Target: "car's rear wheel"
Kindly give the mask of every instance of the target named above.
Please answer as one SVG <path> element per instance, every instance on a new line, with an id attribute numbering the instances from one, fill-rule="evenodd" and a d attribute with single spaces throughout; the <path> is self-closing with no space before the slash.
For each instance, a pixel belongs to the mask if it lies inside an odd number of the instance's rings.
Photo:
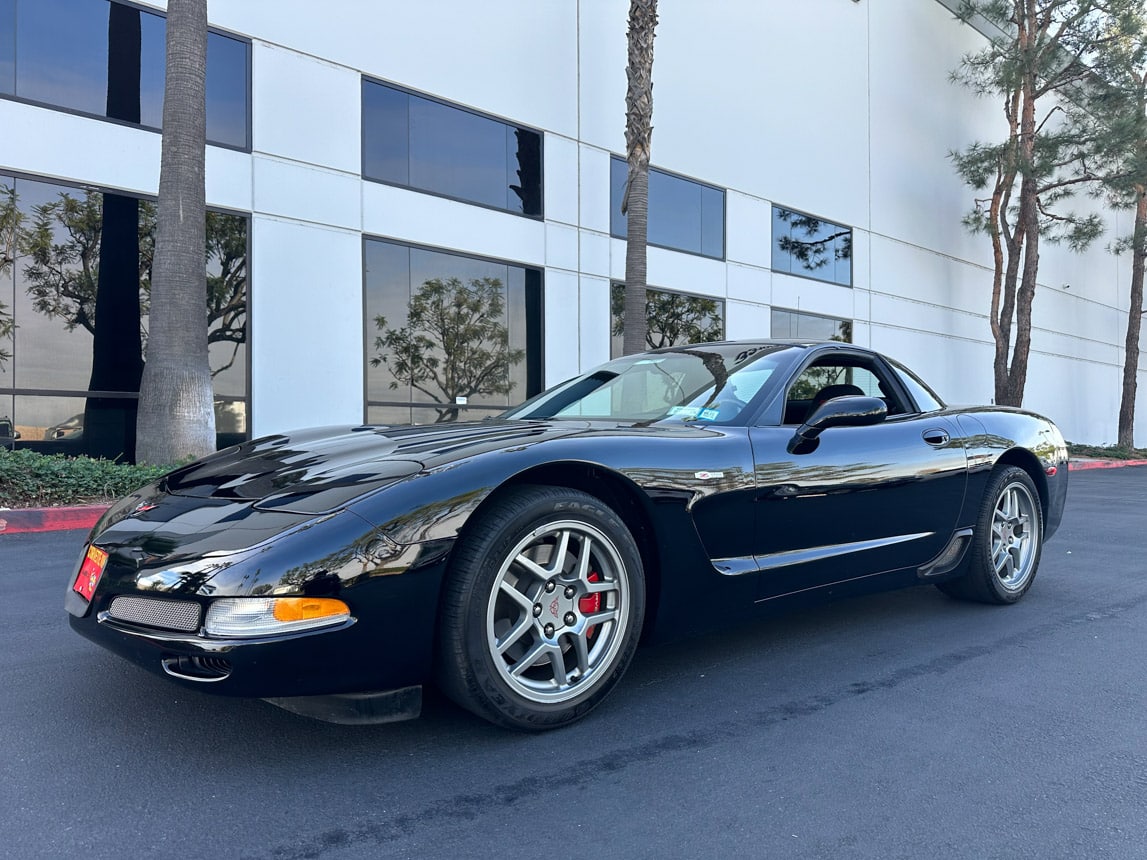
<path id="1" fill-rule="evenodd" d="M 965 559 L 962 576 L 937 585 L 942 591 L 957 598 L 995 604 L 1013 603 L 1020 599 L 1031 586 L 1037 571 L 1042 549 L 1043 519 L 1038 493 L 1030 476 L 1022 468 L 1007 466 L 995 471 L 989 481 L 981 506 L 972 544 Z"/>
<path id="2" fill-rule="evenodd" d="M 499 725 L 526 730 L 541 730 L 565 725 L 584 716 L 606 696 L 624 673 L 636 648 L 644 612 L 644 582 L 640 554 L 630 532 L 615 512 L 591 495 L 566 488 L 525 486 L 509 489 L 469 525 L 454 552 L 443 598 L 438 665 L 439 681 L 445 692 L 461 705 Z"/>

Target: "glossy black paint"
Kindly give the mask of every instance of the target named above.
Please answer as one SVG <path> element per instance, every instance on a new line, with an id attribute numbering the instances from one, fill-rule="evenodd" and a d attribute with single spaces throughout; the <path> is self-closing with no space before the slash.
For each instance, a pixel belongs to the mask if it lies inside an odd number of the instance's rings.
<path id="1" fill-rule="evenodd" d="M 890 381 L 883 400 L 862 396 L 830 400 L 802 424 L 781 424 L 789 381 L 830 359 L 885 369 L 882 358 L 848 344 L 743 344 L 745 350 L 778 349 L 777 378 L 761 388 L 737 421 L 723 423 L 499 419 L 470 424 L 325 428 L 257 439 L 178 470 L 115 505 L 93 530 L 91 541 L 109 553 L 109 563 L 90 606 L 69 588 L 67 606 L 75 630 L 160 675 L 166 658 L 215 656 L 227 660 L 231 674 L 216 681 L 173 679 L 214 693 L 271 698 L 405 688 L 432 681 L 438 599 L 454 542 L 477 513 L 519 484 L 566 485 L 594 494 L 616 510 L 634 535 L 642 554 L 648 589 L 647 634 L 662 636 L 720 623 L 781 597 L 796 599 L 940 579 L 933 564 L 953 539 L 974 527 L 986 480 L 997 463 L 1011 463 L 1029 471 L 1041 495 L 1048 538 L 1060 523 L 1067 486 L 1067 448 L 1054 424 L 1029 412 L 997 408 L 917 412 L 909 393 Z M 351 608 L 352 620 L 330 629 L 251 640 L 231 640 L 168 632 L 110 619 L 106 609 L 118 594 L 189 600 L 205 608 L 220 597 L 303 595 L 339 597 Z"/>

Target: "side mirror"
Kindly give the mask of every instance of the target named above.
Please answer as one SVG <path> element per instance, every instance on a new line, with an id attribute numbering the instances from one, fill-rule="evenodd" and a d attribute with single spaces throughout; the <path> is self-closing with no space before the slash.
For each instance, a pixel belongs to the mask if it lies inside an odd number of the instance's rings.
<path id="1" fill-rule="evenodd" d="M 883 400 L 873 397 L 853 395 L 834 398 L 826 401 L 817 407 L 808 418 L 796 431 L 786 447 L 790 454 L 808 453 L 814 449 L 818 437 L 824 430 L 834 427 L 859 426 L 870 426 L 881 422 L 887 417 L 887 407 Z"/>

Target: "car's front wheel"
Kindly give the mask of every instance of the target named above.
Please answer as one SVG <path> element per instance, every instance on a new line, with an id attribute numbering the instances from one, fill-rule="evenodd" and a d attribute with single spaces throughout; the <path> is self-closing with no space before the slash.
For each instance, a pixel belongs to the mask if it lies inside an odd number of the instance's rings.
<path id="1" fill-rule="evenodd" d="M 937 584 L 941 590 L 953 597 L 987 603 L 1002 604 L 1014 603 L 1026 593 L 1034 580 L 1042 551 L 1043 517 L 1038 493 L 1030 476 L 1020 467 L 1006 466 L 994 472 L 988 483 L 975 528 L 973 541 L 962 567 L 963 573 L 957 578 Z"/>
<path id="2" fill-rule="evenodd" d="M 440 686 L 459 704 L 498 724 L 527 731 L 554 728 L 581 718 L 604 698 L 624 673 L 636 648 L 644 612 L 645 592 L 640 553 L 627 527 L 614 511 L 591 495 L 560 487 L 522 486 L 507 491 L 468 526 L 454 553 L 443 599 L 438 664 Z"/>

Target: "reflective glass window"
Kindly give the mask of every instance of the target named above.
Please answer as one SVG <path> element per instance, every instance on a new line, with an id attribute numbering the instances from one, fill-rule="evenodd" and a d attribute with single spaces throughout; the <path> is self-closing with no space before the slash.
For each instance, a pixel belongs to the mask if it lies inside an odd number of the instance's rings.
<path id="1" fill-rule="evenodd" d="M 783 309 L 773 308 L 771 314 L 771 323 L 772 337 L 783 339 L 794 339 L 806 341 L 831 341 L 852 342 L 852 322 L 847 320 Z"/>
<path id="2" fill-rule="evenodd" d="M 530 216 L 542 215 L 541 136 L 538 132 L 365 79 L 362 85 L 363 132 L 363 173 L 365 177 Z"/>
<path id="3" fill-rule="evenodd" d="M 646 313 L 647 321 L 646 348 L 651 349 L 724 340 L 725 305 L 722 299 L 646 288 Z M 611 287 L 611 359 L 623 355 L 625 285 L 615 282 Z"/>
<path id="4" fill-rule="evenodd" d="M 135 406 L 147 346 L 151 270 L 155 240 L 155 204 L 150 199 L 18 178 L 0 180 L 0 248 L 16 249 L 0 267 L 0 425 L 6 417 L 21 434 L 14 444 L 48 452 L 130 457 L 133 443 Z M 216 421 L 220 444 L 230 444 L 247 433 L 247 288 L 248 222 L 245 217 L 212 211 L 207 217 L 207 305 L 209 355 L 216 395 Z"/>
<path id="5" fill-rule="evenodd" d="M 723 190 L 650 167 L 649 175 L 648 242 L 652 245 L 717 258 L 724 258 L 724 210 L 725 194 Z M 627 218 L 621 211 L 627 177 L 627 162 L 614 156 L 611 160 L 611 234 L 618 238 L 626 238 Z"/>
<path id="6" fill-rule="evenodd" d="M 17 11 L 17 54 L 16 95 L 31 100 L 98 115 L 105 115 L 107 98 L 107 80 L 109 3 L 86 0 L 20 0 Z"/>
<path id="7" fill-rule="evenodd" d="M 901 382 L 909 392 L 914 400 L 919 411 L 924 412 L 936 411 L 943 408 L 943 404 L 935 393 L 921 380 L 914 373 L 898 362 L 890 361 L 892 367 Z"/>
<path id="8" fill-rule="evenodd" d="M 207 141 L 244 149 L 250 149 L 249 130 L 249 61 L 250 45 L 245 41 L 217 33 L 209 33 L 207 47 L 206 99 L 207 103 Z"/>
<path id="9" fill-rule="evenodd" d="M 367 420 L 376 423 L 437 423 L 480 418 L 520 402 L 541 390 L 541 271 L 508 263 L 468 257 L 381 240 L 365 240 L 366 319 L 365 350 L 367 385 Z"/>
<path id="10" fill-rule="evenodd" d="M 0 0 L 0 93 L 7 94 L 14 94 L 15 88 L 15 53 L 16 39 L 15 16 L 15 0 Z"/>
<path id="11" fill-rule="evenodd" d="M 845 286 L 852 286 L 852 229 L 811 215 L 775 205 L 772 211 L 772 269 Z"/>
<path id="12" fill-rule="evenodd" d="M 15 27 L 0 27 L 0 91 L 27 100 L 95 116 L 113 118 L 156 130 L 162 125 L 166 17 L 130 5 L 99 0 L 0 0 L 0 14 Z M 249 148 L 249 43 L 211 31 L 208 36 L 207 81 L 207 141 L 240 148 Z"/>

